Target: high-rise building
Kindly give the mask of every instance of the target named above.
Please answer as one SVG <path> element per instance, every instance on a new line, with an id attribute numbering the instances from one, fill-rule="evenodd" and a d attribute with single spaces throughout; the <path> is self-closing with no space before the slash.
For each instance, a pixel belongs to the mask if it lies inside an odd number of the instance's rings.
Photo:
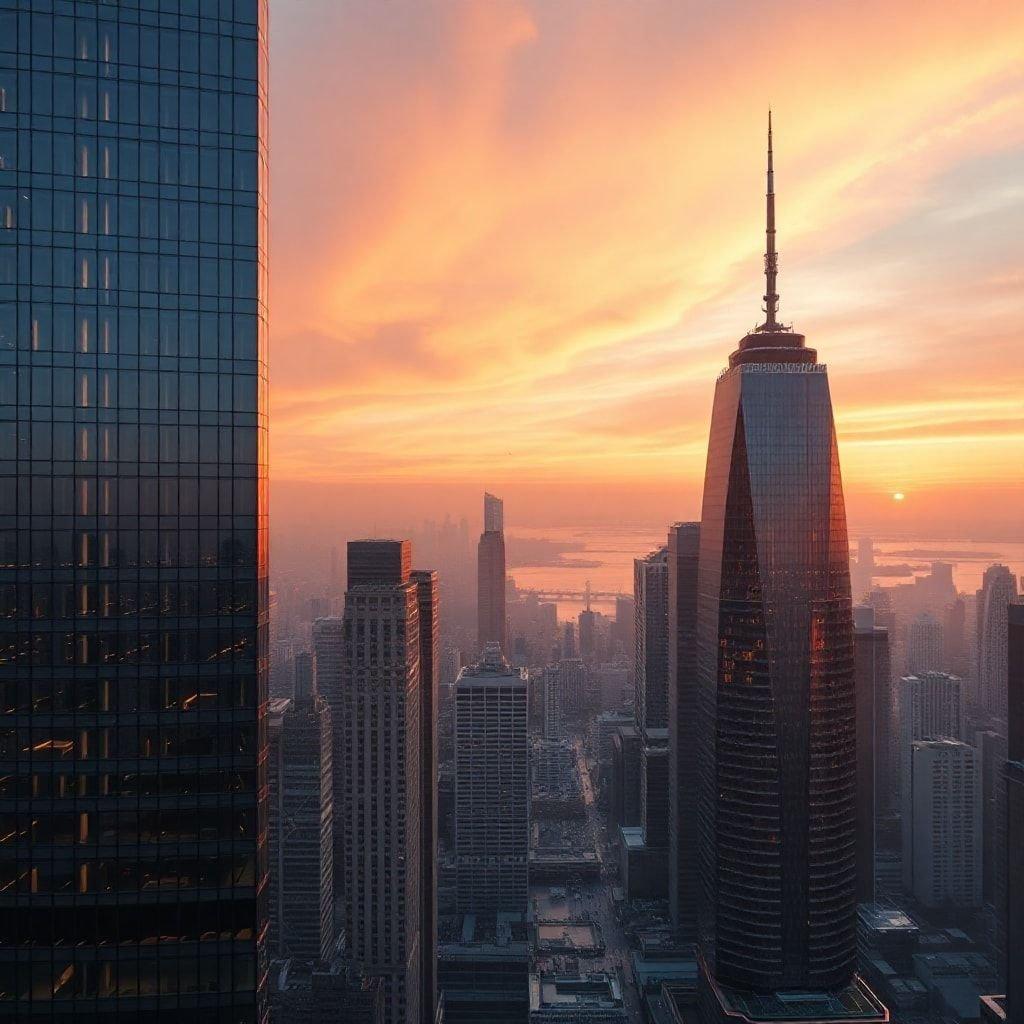
<path id="1" fill-rule="evenodd" d="M 269 854 L 270 956 L 327 962 L 334 944 L 333 855 L 332 724 L 327 703 L 312 690 L 293 699 L 271 701 L 268 724 Z"/>
<path id="2" fill-rule="evenodd" d="M 509 667 L 496 643 L 488 644 L 478 665 L 463 670 L 457 682 L 455 696 L 455 841 L 457 904 L 460 912 L 527 912 L 530 778 L 529 771 L 528 692 L 526 670 Z"/>
<path id="3" fill-rule="evenodd" d="M 697 674 L 696 640 L 700 523 L 691 522 L 673 524 L 668 533 L 668 632 L 669 819 L 668 824 L 669 861 L 668 876 L 669 905 L 672 921 L 682 941 L 696 941 L 698 882 L 697 835 L 697 765 L 696 756 Z"/>
<path id="4" fill-rule="evenodd" d="M 434 570 L 413 570 L 410 575 L 417 588 L 420 652 L 420 709 L 421 791 L 420 798 L 422 831 L 420 857 L 421 874 L 420 889 L 422 916 L 420 934 L 421 962 L 421 1016 L 424 1024 L 433 1024 L 438 1000 L 437 969 L 437 904 L 438 782 L 438 737 L 440 654 L 440 593 L 438 572 Z"/>
<path id="5" fill-rule="evenodd" d="M 827 374 L 803 336 L 778 323 L 771 142 L 769 125 L 766 321 L 742 339 L 715 387 L 700 533 L 698 604 L 700 906 L 699 941 L 704 1021 L 804 1018 L 809 1011 L 794 1006 L 793 995 L 840 1009 L 854 1000 L 867 1011 L 855 1019 L 885 1020 L 887 1013 L 856 980 L 855 773 L 856 732 L 849 557 L 843 496 Z"/>
<path id="6" fill-rule="evenodd" d="M 642 769 L 639 732 L 634 726 L 623 726 L 612 734 L 612 759 L 609 827 L 613 834 L 616 826 L 623 825 L 628 827 L 641 825 L 640 801 Z"/>
<path id="7" fill-rule="evenodd" d="M 669 758 L 667 729 L 649 729 L 646 744 L 642 747 L 641 791 L 640 798 L 643 842 L 646 849 L 665 851 L 660 861 L 667 863 L 669 820 Z"/>
<path id="8" fill-rule="evenodd" d="M 1007 1020 L 1014 1024 L 1024 1019 L 1024 860 L 1020 857 L 1024 846 L 1024 605 L 1009 606 L 1008 617 L 1008 760 L 1006 770 L 1007 812 L 1000 839 L 1005 867 L 1001 877 L 996 880 L 997 901 L 1005 950 L 1005 975 L 1007 986 Z"/>
<path id="9" fill-rule="evenodd" d="M 636 721 L 642 736 L 648 728 L 663 729 L 668 726 L 668 549 L 664 546 L 645 557 L 634 559 L 635 658 Z"/>
<path id="10" fill-rule="evenodd" d="M 964 720 L 962 682 L 959 678 L 943 673 L 932 672 L 900 679 L 898 689 L 900 728 L 900 786 L 903 888 L 908 892 L 914 891 L 914 847 L 915 831 L 913 827 L 913 744 L 918 741 L 948 739 L 961 740 Z"/>
<path id="11" fill-rule="evenodd" d="M 345 596 L 341 707 L 334 731 L 341 733 L 341 793 L 335 795 L 335 813 L 341 817 L 344 923 L 352 959 L 364 972 L 382 978 L 385 990 L 385 1022 L 392 1024 L 421 1020 L 421 856 L 423 839 L 422 782 L 420 587 L 412 577 L 410 541 L 368 540 L 348 543 L 348 586 Z"/>
<path id="12" fill-rule="evenodd" d="M 981 780 L 974 748 L 955 739 L 915 741 L 912 746 L 913 872 L 913 895 L 923 906 L 936 908 L 946 906 L 977 908 L 982 902 L 982 829 Z"/>
<path id="13" fill-rule="evenodd" d="M 894 805 L 893 776 L 891 764 L 894 723 L 892 700 L 889 641 L 888 630 L 875 626 L 874 609 L 869 606 L 856 606 L 854 610 L 854 653 L 857 733 L 857 852 L 858 902 L 871 902 L 874 898 L 875 820 L 890 813 Z"/>
<path id="14" fill-rule="evenodd" d="M 871 590 L 875 568 L 873 541 L 871 537 L 862 536 L 858 539 L 857 558 L 851 569 L 851 585 L 852 597 L 855 602 L 863 601 Z"/>
<path id="15" fill-rule="evenodd" d="M 17 1 L 0 12 L 0 319 L 4 417 L 0 430 L 0 619 L 5 624 L 0 679 L 8 738 L 0 751 L 0 777 L 18 798 L 18 822 L 4 838 L 5 884 L 0 891 L 2 1014 L 39 1021 L 173 1020 L 181 1013 L 244 1024 L 266 1019 L 265 957 L 266 809 L 262 779 L 267 691 L 267 192 L 267 2 L 241 0 L 202 20 L 170 6 Z"/>
<path id="16" fill-rule="evenodd" d="M 541 674 L 540 680 L 543 693 L 543 707 L 542 730 L 544 738 L 550 740 L 557 740 L 563 738 L 565 734 L 565 718 L 558 666 L 552 665 L 544 668 Z"/>
<path id="17" fill-rule="evenodd" d="M 939 671 L 947 671 L 951 668 L 946 664 L 943 625 L 928 612 L 923 612 L 909 625 L 908 636 L 907 667 L 909 675 L 917 675 L 924 672 Z"/>
<path id="18" fill-rule="evenodd" d="M 958 596 L 946 606 L 943 617 L 943 637 L 944 651 L 943 666 L 944 670 L 963 677 L 969 673 L 966 638 L 966 620 L 967 604 L 963 597 Z"/>
<path id="19" fill-rule="evenodd" d="M 293 682 L 292 695 L 297 699 L 302 699 L 310 697 L 314 691 L 313 659 L 311 651 L 299 651 L 294 655 L 293 670 Z"/>
<path id="20" fill-rule="evenodd" d="M 506 563 L 503 527 L 503 500 L 485 492 L 484 499 L 484 529 L 480 537 L 478 547 L 478 593 L 477 603 L 478 645 L 481 651 L 490 643 L 497 643 L 504 653 L 507 649 L 506 595 Z"/>
<path id="21" fill-rule="evenodd" d="M 335 806 L 333 820 L 333 875 L 336 900 L 342 897 L 344 882 L 344 825 L 339 801 L 344 789 L 344 733 L 342 727 L 343 696 L 344 622 L 340 617 L 319 618 L 312 624 L 313 675 L 316 691 L 326 702 L 330 711 L 332 724 L 332 791 Z"/>
<path id="22" fill-rule="evenodd" d="M 977 628 L 977 671 L 979 703 L 988 715 L 1004 721 L 1007 713 L 1006 698 L 1007 658 L 1007 609 L 1018 597 L 1016 577 L 1007 566 L 997 564 L 989 567 L 984 574 L 982 587 L 977 594 L 976 624 Z"/>
<path id="23" fill-rule="evenodd" d="M 613 633 L 614 643 L 620 652 L 632 659 L 635 651 L 635 605 L 632 595 L 617 595 L 615 601 L 615 616 L 613 626 Z"/>

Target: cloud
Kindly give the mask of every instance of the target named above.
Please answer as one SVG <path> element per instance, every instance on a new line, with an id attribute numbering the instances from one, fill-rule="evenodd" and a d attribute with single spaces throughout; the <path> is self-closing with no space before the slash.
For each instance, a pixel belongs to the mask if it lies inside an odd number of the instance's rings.
<path id="1" fill-rule="evenodd" d="M 783 308 L 829 362 L 848 489 L 871 488 L 897 470 L 909 480 L 953 479 L 967 461 L 995 478 L 1020 465 L 1018 402 L 1024 369 L 1007 363 L 1021 319 L 1019 182 L 1024 172 L 1024 10 L 1012 3 L 926 5 L 788 3 L 767 20 L 760 4 L 542 2 L 391 0 L 387 3 L 276 0 L 272 13 L 272 389 L 274 474 L 278 479 L 369 480 L 378 477 L 484 482 L 499 467 L 513 478 L 700 483 L 714 375 L 759 313 L 764 106 L 775 104 Z M 973 458 L 980 436 L 992 447 L 983 460 Z M 864 450 L 886 444 L 885 466 Z M 936 464 L 929 443 L 946 453 Z"/>

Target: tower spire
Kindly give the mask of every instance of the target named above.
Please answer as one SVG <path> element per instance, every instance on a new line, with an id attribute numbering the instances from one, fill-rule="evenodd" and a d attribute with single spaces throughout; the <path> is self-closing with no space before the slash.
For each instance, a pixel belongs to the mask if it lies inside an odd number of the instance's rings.
<path id="1" fill-rule="evenodd" d="M 775 203 L 773 168 L 772 126 L 772 115 L 769 107 L 768 116 L 767 180 L 766 199 L 766 250 L 764 258 L 766 283 L 766 292 L 764 296 L 766 319 L 762 329 L 767 331 L 776 330 L 781 327 L 776 318 L 778 303 L 777 285 L 778 257 L 776 250 Z"/>

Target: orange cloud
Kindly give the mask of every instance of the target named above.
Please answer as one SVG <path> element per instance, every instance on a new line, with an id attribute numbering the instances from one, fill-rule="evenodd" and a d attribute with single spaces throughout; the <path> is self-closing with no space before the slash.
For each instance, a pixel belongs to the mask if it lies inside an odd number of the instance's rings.
<path id="1" fill-rule="evenodd" d="M 830 365 L 847 491 L 1001 480 L 1020 470 L 1022 446 L 1020 324 L 1024 308 L 1019 251 L 1024 163 L 1024 10 L 1017 4 L 788 3 L 769 18 L 758 2 L 714 6 L 658 0 L 637 4 L 447 0 L 352 4 L 307 0 L 281 7 L 273 21 L 272 288 L 273 471 L 278 480 L 485 482 L 498 471 L 511 480 L 699 485 L 714 377 L 738 337 L 759 318 L 763 116 L 769 97 L 776 109 L 783 308 Z"/>

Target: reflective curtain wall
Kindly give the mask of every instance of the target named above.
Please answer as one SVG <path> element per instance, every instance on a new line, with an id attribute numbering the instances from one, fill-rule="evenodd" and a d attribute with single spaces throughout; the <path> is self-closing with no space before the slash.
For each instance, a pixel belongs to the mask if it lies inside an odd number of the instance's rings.
<path id="1" fill-rule="evenodd" d="M 255 1022 L 265 1019 L 265 736 L 267 589 L 266 416 L 267 13 L 265 0 L 0 0 L 0 861 L 0 1014 L 33 1020 Z"/>

